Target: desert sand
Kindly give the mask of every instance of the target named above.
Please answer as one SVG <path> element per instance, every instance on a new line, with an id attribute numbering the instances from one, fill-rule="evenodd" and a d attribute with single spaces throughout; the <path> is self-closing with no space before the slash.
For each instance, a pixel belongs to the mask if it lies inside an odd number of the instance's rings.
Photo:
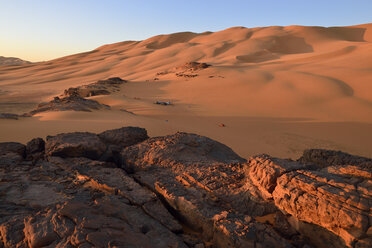
<path id="1" fill-rule="evenodd" d="M 307 148 L 321 148 L 342 150 L 353 154 L 372 157 L 372 24 L 345 27 L 329 27 L 279 26 L 252 28 L 236 27 L 217 32 L 192 33 L 187 32 L 156 36 L 143 41 L 128 41 L 102 46 L 92 51 L 60 58 L 51 61 L 15 66 L 0 66 L 0 113 L 22 114 L 33 109 L 41 102 L 49 101 L 62 93 L 65 89 L 91 83 L 112 77 L 119 77 L 129 81 L 121 86 L 120 91 L 104 96 L 94 96 L 89 98 L 110 106 L 112 110 L 101 110 L 90 112 L 79 112 L 69 111 L 40 113 L 31 118 L 21 118 L 17 120 L 0 120 L 0 141 L 13 141 L 26 142 L 32 138 L 72 131 L 88 131 L 99 132 L 107 129 L 125 126 L 140 126 L 146 128 L 151 136 L 165 135 L 180 131 L 191 132 L 210 137 L 227 145 L 244 158 L 260 153 L 267 153 L 274 156 L 296 158 Z M 192 61 L 204 62 L 212 66 L 194 73 L 195 77 L 176 76 L 180 66 Z M 168 106 L 155 105 L 155 101 L 169 101 L 173 104 Z"/>

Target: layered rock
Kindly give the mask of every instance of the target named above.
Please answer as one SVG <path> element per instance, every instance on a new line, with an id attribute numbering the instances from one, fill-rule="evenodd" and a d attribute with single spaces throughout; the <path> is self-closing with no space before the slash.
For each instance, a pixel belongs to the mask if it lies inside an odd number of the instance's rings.
<path id="1" fill-rule="evenodd" d="M 33 139 L 25 145 L 13 142 L 0 143 L 0 247 L 307 247 L 372 247 L 371 214 L 371 160 L 339 152 L 322 150 L 309 150 L 297 161 L 273 158 L 268 155 L 255 156 L 245 160 L 221 143 L 196 134 L 180 133 L 162 137 L 148 138 L 145 128 L 123 127 L 98 134 L 83 132 L 70 133 L 49 136 L 45 142 L 40 138 Z"/>
<path id="2" fill-rule="evenodd" d="M 62 152 L 61 147 L 73 147 L 80 151 L 80 155 L 90 154 L 91 146 L 76 146 L 78 137 L 83 144 L 87 141 L 100 142 L 92 137 L 95 134 L 79 133 L 57 135 L 53 138 L 49 138 L 46 143 L 46 157 L 37 161 L 18 159 L 8 160 L 9 156 L 17 158 L 24 151 L 31 154 L 42 152 L 43 144 L 39 139 L 31 140 L 26 146 L 16 143 L 1 143 L 0 172 L 0 247 L 150 247 L 187 247 L 180 234 L 182 227 L 163 205 L 154 193 L 138 184 L 121 169 L 109 162 L 99 161 L 81 157 L 76 153 Z M 133 141 L 138 130 L 130 128 L 135 131 L 131 136 Z"/>
<path id="3" fill-rule="evenodd" d="M 73 87 L 65 90 L 64 93 L 65 96 L 79 96 L 83 98 L 88 97 L 100 95 L 107 95 L 111 94 L 111 92 L 119 91 L 120 89 L 120 85 L 127 82 L 127 81 L 122 79 L 118 77 L 114 77 L 106 80 L 100 80 L 95 83 L 90 84 L 76 87 Z"/>
<path id="4" fill-rule="evenodd" d="M 302 163 L 286 160 L 272 158 L 268 156 L 253 157 L 249 162 L 248 173 L 252 182 L 268 201 L 273 201 L 278 208 L 289 216 L 288 220 L 300 233 L 312 240 L 317 247 L 329 247 L 330 243 L 334 247 L 368 247 L 372 245 L 371 232 L 372 182 L 371 184 L 372 174 L 370 167 L 371 159 L 364 158 L 336 151 L 314 149 L 305 151 L 303 156 L 298 160 Z"/>
<path id="5" fill-rule="evenodd" d="M 51 101 L 46 103 L 40 103 L 35 110 L 28 112 L 30 113 L 27 114 L 31 116 L 42 112 L 55 111 L 78 111 L 91 112 L 92 110 L 107 109 L 111 108 L 107 105 L 101 104 L 98 102 L 94 100 L 88 99 L 83 98 L 77 95 L 70 95 L 72 96 L 67 96 L 62 98 L 56 97 Z"/>
<path id="6" fill-rule="evenodd" d="M 270 225 L 256 221 L 251 217 L 261 212 L 269 211 L 273 212 L 277 211 L 272 205 L 261 202 L 264 206 L 254 209 L 258 206 L 254 201 L 254 196 L 247 191 L 243 160 L 229 148 L 222 144 L 202 136 L 184 133 L 179 133 L 169 136 L 152 138 L 137 145 L 125 148 L 122 152 L 123 168 L 128 172 L 133 174 L 137 181 L 153 190 L 170 205 L 172 209 L 186 225 L 200 233 L 205 240 L 212 243 L 217 247 L 292 247 L 291 242 L 280 236 Z"/>
<path id="7" fill-rule="evenodd" d="M 94 83 L 73 88 L 66 89 L 62 95 L 54 97 L 54 99 L 48 102 L 39 103 L 36 109 L 22 115 L 13 114 L 5 113 L 0 113 L 0 119 L 17 119 L 20 117 L 30 117 L 39 113 L 53 111 L 79 111 L 90 112 L 93 110 L 99 110 L 110 109 L 110 106 L 102 104 L 97 101 L 90 99 L 86 99 L 86 97 L 101 95 L 107 95 L 120 90 L 120 85 L 128 81 L 122 79 L 118 77 L 114 77 L 106 80 L 100 80 Z"/>

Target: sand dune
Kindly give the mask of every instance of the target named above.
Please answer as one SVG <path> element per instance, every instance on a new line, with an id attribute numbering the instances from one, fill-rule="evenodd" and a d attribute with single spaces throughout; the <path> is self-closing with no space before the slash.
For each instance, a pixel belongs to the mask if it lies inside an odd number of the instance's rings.
<path id="1" fill-rule="evenodd" d="M 156 36 L 143 41 L 127 41 L 102 46 L 92 51 L 34 64 L 0 67 L 0 112 L 22 113 L 30 110 L 40 102 L 47 101 L 69 88 L 111 77 L 119 77 L 131 81 L 121 87 L 121 91 L 111 95 L 93 97 L 99 102 L 110 105 L 113 110 L 88 113 L 45 113 L 34 119 L 23 119 L 16 121 L 0 120 L 0 141 L 13 140 L 25 141 L 31 138 L 61 131 L 81 130 L 85 128 L 95 131 L 122 126 L 123 122 L 132 125 L 141 125 L 147 128 L 152 136 L 167 134 L 177 130 L 196 132 L 216 139 L 230 146 L 245 157 L 254 153 L 266 152 L 278 156 L 296 157 L 303 148 L 314 146 L 339 149 L 366 156 L 372 156 L 372 23 L 348 27 L 309 27 L 299 26 L 246 28 L 236 27 L 217 32 L 192 33 L 186 32 Z M 169 70 L 191 61 L 205 62 L 213 66 L 197 72 L 194 78 L 181 77 L 173 73 L 157 76 L 157 73 Z M 160 106 L 153 104 L 157 100 L 171 101 L 174 106 Z M 15 132 L 28 133 L 24 139 Z M 224 123 L 227 127 L 220 128 L 218 123 Z M 119 109 L 124 109 L 134 114 L 125 113 Z"/>

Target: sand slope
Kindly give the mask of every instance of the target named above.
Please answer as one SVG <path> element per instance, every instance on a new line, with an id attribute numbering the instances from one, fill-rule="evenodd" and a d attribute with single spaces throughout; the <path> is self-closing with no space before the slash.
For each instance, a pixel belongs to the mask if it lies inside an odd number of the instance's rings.
<path id="1" fill-rule="evenodd" d="M 307 27 L 299 26 L 247 28 L 236 27 L 217 32 L 193 33 L 187 32 L 156 36 L 143 41 L 128 41 L 103 46 L 89 52 L 69 56 L 45 62 L 19 66 L 0 66 L 0 112 L 22 113 L 31 109 L 36 103 L 48 100 L 69 87 L 90 83 L 110 77 L 119 77 L 131 81 L 123 86 L 120 93 L 95 99 L 112 107 L 111 114 L 96 112 L 89 115 L 57 113 L 43 114 L 40 120 L 21 120 L 14 124 L 0 119 L 0 140 L 14 140 L 14 128 L 22 129 L 28 123 L 32 129 L 23 133 L 28 137 L 38 136 L 56 131 L 67 131 L 93 127 L 93 131 L 121 125 L 126 118 L 132 124 L 146 126 L 153 135 L 164 134 L 179 130 L 197 132 L 217 139 L 232 147 L 244 156 L 259 152 L 271 152 L 276 156 L 297 156 L 302 148 L 313 146 L 341 149 L 367 156 L 372 155 L 372 24 L 345 27 Z M 191 61 L 205 62 L 213 66 L 198 72 L 195 78 L 176 77 L 174 73 L 156 76 L 156 73 L 166 71 Z M 152 103 L 157 100 L 171 100 L 175 106 L 159 106 Z M 56 122 L 70 122 L 63 128 L 53 128 Z M 136 114 L 127 117 L 118 109 L 124 109 Z M 37 128 L 53 123 L 47 132 Z M 82 125 L 78 120 L 88 118 L 89 122 Z M 227 127 L 220 128 L 218 123 L 224 123 Z M 107 122 L 99 121 L 104 115 Z"/>

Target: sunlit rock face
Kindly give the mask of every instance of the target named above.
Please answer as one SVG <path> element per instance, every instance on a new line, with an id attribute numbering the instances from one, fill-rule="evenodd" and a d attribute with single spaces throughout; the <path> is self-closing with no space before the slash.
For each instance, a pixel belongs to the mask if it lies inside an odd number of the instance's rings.
<path id="1" fill-rule="evenodd" d="M 13 142 L 0 143 L 0 247 L 252 247 L 372 247 L 371 220 L 371 159 L 354 156 L 340 152 L 321 150 L 307 150 L 298 161 L 275 158 L 268 155 L 258 155 L 245 160 L 221 143 L 200 135 L 185 133 L 149 138 L 145 129 L 134 127 L 123 127 L 98 134 L 84 132 L 68 133 L 49 136 L 45 141 L 40 138 L 33 139 L 25 145 Z"/>

